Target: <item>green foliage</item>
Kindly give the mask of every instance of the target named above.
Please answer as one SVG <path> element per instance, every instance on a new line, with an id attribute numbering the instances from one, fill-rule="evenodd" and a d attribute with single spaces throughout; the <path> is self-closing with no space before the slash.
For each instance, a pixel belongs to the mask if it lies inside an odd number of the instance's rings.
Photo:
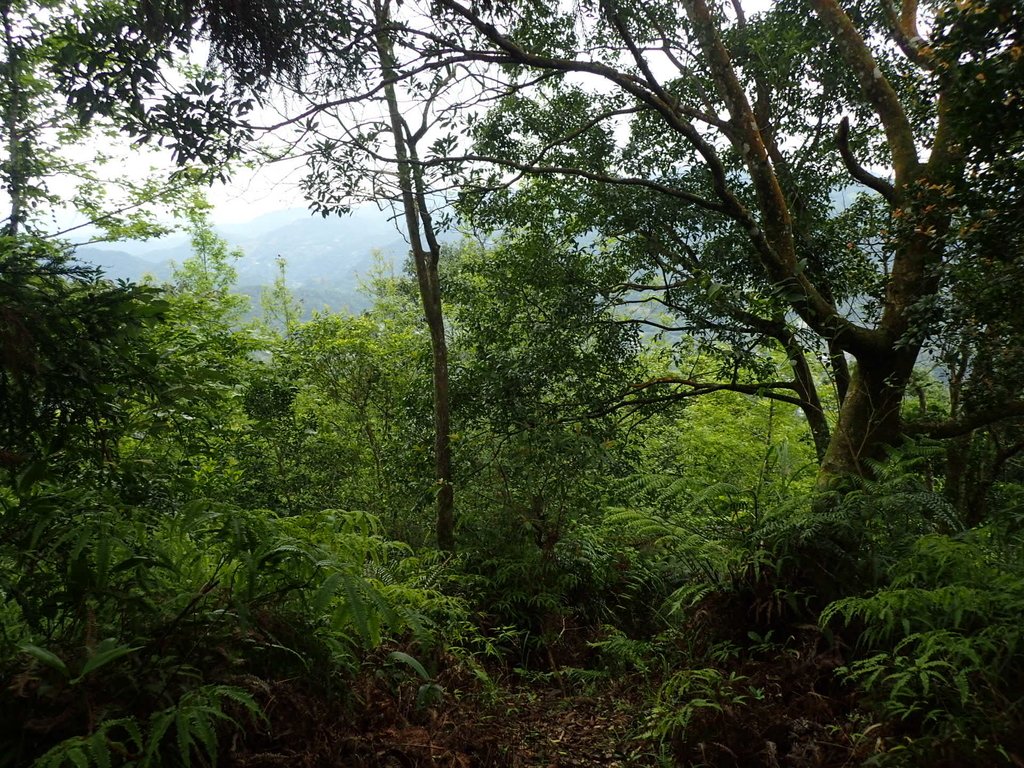
<path id="1" fill-rule="evenodd" d="M 676 672 L 662 684 L 649 717 L 650 735 L 659 740 L 684 738 L 693 731 L 708 727 L 717 717 L 738 707 L 742 707 L 752 694 L 744 684 L 745 677 L 734 674 L 727 675 L 714 668 L 696 668 Z"/>
<path id="2" fill-rule="evenodd" d="M 209 218 L 212 207 L 197 195 L 187 211 L 188 229 L 192 253 L 182 264 L 173 266 L 170 293 L 177 305 L 176 317 L 181 321 L 193 323 L 205 332 L 236 328 L 248 310 L 248 298 L 233 292 L 238 277 L 233 263 L 243 255 L 239 249 L 230 250 L 225 240 L 216 234 Z"/>
<path id="3" fill-rule="evenodd" d="M 69 263 L 66 252 L 42 240 L 4 237 L 0 239 L 0 342 L 4 351 L 0 373 L 0 396 L 4 402 L 0 425 L 8 470 L 27 470 L 35 461 L 58 454 L 102 460 L 114 447 L 111 437 L 130 418 L 129 404 L 147 400 L 156 383 L 157 354 L 146 341 L 147 332 L 169 307 L 151 288 L 113 284 L 99 280 L 95 273 Z"/>
<path id="4" fill-rule="evenodd" d="M 525 226 L 505 233 L 494 245 L 484 248 L 467 241 L 446 256 L 444 285 L 454 328 L 457 365 L 453 377 L 453 397 L 457 408 L 472 418 L 486 417 L 496 431 L 512 430 L 544 420 L 564 419 L 587 414 L 616 399 L 626 379 L 636 371 L 637 333 L 631 325 L 617 322 L 599 297 L 606 282 L 624 278 L 615 267 L 592 260 L 583 248 L 559 231 L 557 211 L 546 210 Z"/>
<path id="5" fill-rule="evenodd" d="M 328 685 L 358 671 L 361 656 L 390 638 L 408 638 L 427 649 L 442 643 L 439 628 L 463 615 L 460 605 L 413 581 L 416 569 L 402 569 L 408 549 L 380 537 L 378 521 L 363 513 L 326 512 L 304 518 L 281 517 L 267 511 L 252 512 L 199 500 L 168 516 L 112 504 L 100 496 L 82 500 L 77 493 L 36 486 L 30 496 L 7 500 L 3 516 L 6 538 L 0 586 L 19 609 L 4 616 L 3 642 L 19 646 L 24 654 L 9 661 L 6 669 L 46 683 L 32 709 L 58 708 L 74 687 L 88 689 L 93 710 L 75 714 L 118 721 L 159 703 L 164 693 L 179 692 L 180 702 L 153 722 L 147 754 L 153 756 L 172 725 L 181 754 L 192 748 L 214 755 L 214 722 L 223 719 L 218 700 L 226 697 L 244 704 L 226 688 L 195 688 L 196 684 L 217 679 L 226 665 L 233 673 L 315 675 Z M 97 736 L 90 742 L 73 742 L 67 749 L 99 750 Z M 39 522 L 18 529 L 16 520 Z M 196 627 L 203 628 L 200 642 L 193 637 Z M 16 717 L 7 701 L 5 718 Z"/>
<path id="6" fill-rule="evenodd" d="M 1007 752 L 1019 748 L 1024 703 L 1019 696 L 1024 677 L 1024 641 L 1019 619 L 1024 608 L 1024 573 L 1019 555 L 1020 540 L 1013 542 L 1014 555 L 1007 559 L 1005 548 L 995 546 L 989 531 L 979 529 L 954 537 L 932 533 L 918 539 L 908 553 L 893 565 L 890 583 L 873 594 L 836 601 L 821 614 L 822 624 L 839 620 L 860 628 L 859 642 L 865 655 L 839 672 L 865 690 L 886 718 L 899 723 L 904 739 L 890 739 L 889 753 L 896 761 L 903 752 L 917 759 L 944 755 L 953 760 L 1007 760 Z"/>
<path id="7" fill-rule="evenodd" d="M 88 736 L 72 737 L 56 745 L 33 763 L 33 768 L 89 768 L 94 765 L 98 768 L 108 768 L 126 763 L 125 757 L 143 752 L 144 739 L 137 722 L 132 718 L 121 718 L 112 720 L 106 720 L 99 724 L 93 733 Z"/>
<path id="8" fill-rule="evenodd" d="M 590 647 L 597 651 L 601 668 L 611 676 L 615 677 L 635 673 L 646 675 L 653 671 L 662 671 L 653 669 L 658 661 L 662 661 L 656 642 L 631 638 L 615 626 L 603 626 L 601 638 L 590 643 Z"/>
<path id="9" fill-rule="evenodd" d="M 797 546 L 802 535 L 812 539 L 818 534 L 801 530 L 807 526 L 817 526 L 816 531 L 829 530 L 835 521 L 807 514 L 807 501 L 813 461 L 804 426 L 790 409 L 767 403 L 753 403 L 737 394 L 706 398 L 687 407 L 682 418 L 669 420 L 675 431 L 661 435 L 655 428 L 646 448 L 645 464 L 665 470 L 637 474 L 620 483 L 615 492 L 626 504 L 607 508 L 607 522 L 647 555 L 668 591 L 663 595 L 662 614 L 673 622 L 684 621 L 691 610 L 712 593 L 751 591 L 775 603 L 781 595 L 762 595 L 765 586 L 775 582 L 789 558 L 786 551 Z"/>
<path id="10" fill-rule="evenodd" d="M 262 322 L 269 329 L 286 337 L 291 335 L 299 326 L 303 313 L 303 308 L 300 302 L 288 288 L 286 277 L 286 262 L 284 258 L 278 256 L 277 263 L 278 270 L 271 287 L 261 289 L 260 304 L 263 313 Z"/>
<path id="11" fill-rule="evenodd" d="M 655 691 L 646 736 L 677 744 L 725 735 L 759 696 L 758 666 L 801 656 L 790 640 L 816 617 L 835 653 L 851 650 L 840 677 L 884 722 L 877 738 L 892 760 L 1019 761 L 1023 680 L 1019 428 L 1005 425 L 958 437 L 953 451 L 921 442 L 874 460 L 899 437 L 902 393 L 916 391 L 921 422 L 973 416 L 1020 396 L 1019 233 L 1021 14 L 1008 2 L 931 4 L 931 49 L 890 35 L 896 27 L 878 4 L 845 4 L 878 66 L 858 75 L 826 23 L 789 0 L 740 19 L 739 7 L 701 22 L 700 3 L 603 3 L 546 10 L 536 3 L 440 4 L 477 22 L 476 52 L 509 24 L 497 68 L 475 82 L 506 85 L 459 127 L 447 53 L 468 50 L 446 12 L 431 13 L 428 35 L 408 34 L 418 11 L 395 7 L 397 67 L 415 59 L 434 80 L 401 70 L 410 98 L 446 106 L 441 135 L 417 166 L 464 188 L 460 211 L 494 242 L 466 243 L 441 255 L 451 344 L 454 455 L 461 555 L 420 551 L 437 488 L 431 467 L 430 356 L 412 281 L 376 279 L 376 306 L 361 317 L 323 315 L 303 324 L 281 271 L 264 301 L 264 328 L 245 328 L 231 252 L 214 232 L 202 201 L 184 195 L 194 251 L 165 290 L 100 282 L 34 233 L 57 200 L 42 179 L 76 169 L 60 155 L 100 115 L 142 139 L 164 134 L 178 157 L 213 164 L 240 151 L 253 132 L 236 120 L 270 79 L 310 74 L 308 98 L 376 75 L 362 37 L 351 39 L 357 7 L 266 1 L 240 15 L 230 2 L 8 3 L 3 7 L 0 178 L 12 202 L 0 248 L 0 675 L 0 718 L 24 733 L 0 738 L 0 765 L 212 765 L 259 727 L 260 696 L 283 678 L 365 706 L 359 681 L 414 695 L 417 712 L 435 705 L 461 669 L 497 699 L 500 664 L 514 658 L 526 680 L 596 680 L 622 674 Z M 317 135 L 310 185 L 324 211 L 367 187 L 351 157 L 311 115 L 299 135 Z M 167 191 L 152 182 L 129 189 L 126 210 L 107 218 L 106 186 L 87 173 L 72 202 L 116 237 L 156 232 L 133 210 Z M 194 67 L 176 93 L 162 71 L 195 36 L 207 36 L 238 87 Z M 817 497 L 811 491 L 831 433 L 851 476 Z M 927 384 L 908 372 L 926 342 L 950 374 Z M 522 79 L 517 46 L 557 58 L 538 78 Z M 500 170 L 457 167 L 463 137 Z M 642 65 L 654 49 L 675 56 L 681 78 Z M 874 192 L 840 209 L 852 175 Z M 929 163 L 889 161 L 932 143 Z M 740 115 L 728 66 L 755 112 Z M 593 91 L 571 69 L 609 77 Z M 859 361 L 838 421 L 848 361 Z M 384 134 L 353 128 L 363 151 Z M 729 54 L 710 66 L 708 52 L 721 42 Z M 885 119 L 872 99 L 884 79 Z M 60 108 L 60 88 L 83 125 Z"/>
<path id="12" fill-rule="evenodd" d="M 137 766 L 147 768 L 170 764 L 190 767 L 197 756 L 201 765 L 217 766 L 219 732 L 227 725 L 237 731 L 262 718 L 262 712 L 250 694 L 243 689 L 224 685 L 206 685 L 187 692 L 174 706 L 153 713 L 144 730 L 134 718 L 129 717 L 102 721 L 90 735 L 69 738 L 56 745 L 32 764 L 33 768 L 109 768 L 113 765 Z M 249 717 L 241 723 L 228 713 L 229 709 L 238 710 Z"/>
<path id="13" fill-rule="evenodd" d="M 182 274 L 181 286 L 168 302 L 155 303 L 153 289 L 110 286 L 27 261 L 14 299 L 38 301 L 36 333 L 53 330 L 54 348 L 38 347 L 38 359 L 48 365 L 70 340 L 81 362 L 94 355 L 110 363 L 78 371 L 88 387 L 61 389 L 48 370 L 13 370 L 5 357 L 5 383 L 21 387 L 26 410 L 5 412 L 10 447 L 19 435 L 39 440 L 63 425 L 67 439 L 45 444 L 60 460 L 3 469 L 0 493 L 0 645 L 3 676 L 18 679 L 22 698 L 0 695 L 0 715 L 7 723 L 52 722 L 25 738 L 0 744 L 6 764 L 19 765 L 40 757 L 43 765 L 211 764 L 223 749 L 217 733 L 250 727 L 234 713 L 254 712 L 255 702 L 235 681 L 292 676 L 343 698 L 347 682 L 382 644 L 400 641 L 430 654 L 453 639 L 472 644 L 478 636 L 467 620 L 463 602 L 437 589 L 446 567 L 387 538 L 379 519 L 368 513 L 305 507 L 302 515 L 243 506 L 246 475 L 260 469 L 237 446 L 260 431 L 273 446 L 283 424 L 301 432 L 300 397 L 310 397 L 268 365 L 248 360 L 245 341 L 233 327 L 230 275 L 218 243 L 208 242 Z M 75 322 L 76 292 L 99 304 L 88 343 L 64 329 Z M 424 706 L 435 700 L 441 688 L 433 679 L 422 681 Z M 46 295 L 59 295 L 63 311 L 44 315 Z M 89 450 L 98 438 L 105 447 L 98 469 Z M 238 383 L 248 370 L 251 382 L 243 391 Z M 281 477 L 289 491 L 294 478 Z"/>
<path id="14" fill-rule="evenodd" d="M 193 754 L 201 758 L 203 764 L 215 766 L 217 761 L 217 737 L 216 728 L 219 722 L 225 722 L 240 730 L 243 726 L 225 711 L 225 705 L 233 705 L 255 720 L 263 714 L 250 694 L 239 688 L 222 685 L 206 685 L 190 691 L 174 706 L 151 715 L 148 742 L 142 764 L 159 764 L 158 755 L 162 744 L 173 729 L 177 751 L 177 758 L 187 768 L 191 767 Z"/>
<path id="15" fill-rule="evenodd" d="M 429 345 L 417 332 L 403 302 L 394 314 L 382 308 L 360 317 L 322 315 L 294 328 L 291 334 L 270 344 L 270 361 L 249 368 L 241 399 L 247 423 L 232 435 L 229 454 L 238 460 L 245 479 L 234 492 L 249 505 L 283 507 L 294 513 L 315 512 L 327 506 L 371 511 L 385 521 L 393 535 L 418 544 L 427 535 L 424 511 L 432 501 L 429 446 Z"/>

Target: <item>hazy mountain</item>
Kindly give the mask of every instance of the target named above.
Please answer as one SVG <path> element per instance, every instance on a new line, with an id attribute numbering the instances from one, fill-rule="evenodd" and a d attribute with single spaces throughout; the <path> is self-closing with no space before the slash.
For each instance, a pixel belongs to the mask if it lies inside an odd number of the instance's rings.
<path id="1" fill-rule="evenodd" d="M 245 223 L 217 226 L 216 231 L 234 248 L 241 248 L 243 255 L 235 264 L 238 275 L 239 292 L 255 297 L 257 307 L 260 288 L 271 283 L 277 273 L 276 261 L 279 256 L 286 259 L 288 283 L 309 310 L 328 307 L 357 311 L 367 306 L 367 298 L 359 293 L 359 279 L 369 274 L 379 253 L 385 264 L 398 267 L 404 260 L 409 246 L 386 214 L 373 207 L 361 207 L 348 216 L 314 217 L 302 208 L 271 212 Z M 101 267 L 108 278 L 138 281 L 148 274 L 161 281 L 170 278 L 172 263 L 181 263 L 192 254 L 186 234 L 176 233 L 160 240 L 119 242 L 110 246 L 83 246 L 76 250 L 76 260 Z"/>
<path id="2" fill-rule="evenodd" d="M 100 268 L 106 276 L 115 279 L 125 279 L 137 281 L 147 274 L 151 275 L 158 280 L 164 280 L 169 278 L 171 273 L 169 262 L 151 260 L 124 250 L 113 250 L 105 248 L 87 247 L 81 247 L 76 250 L 76 259 L 80 262 L 89 264 Z"/>

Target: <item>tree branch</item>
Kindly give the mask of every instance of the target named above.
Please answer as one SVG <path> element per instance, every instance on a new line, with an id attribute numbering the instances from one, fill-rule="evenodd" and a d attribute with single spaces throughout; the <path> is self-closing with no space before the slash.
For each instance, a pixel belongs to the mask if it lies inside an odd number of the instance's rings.
<path id="1" fill-rule="evenodd" d="M 1024 418 L 1024 401 L 1012 401 L 976 411 L 958 418 L 941 421 L 920 421 L 906 424 L 904 430 L 906 434 L 914 436 L 924 436 L 940 439 L 952 438 L 965 435 L 975 430 L 1004 421 Z"/>
<path id="2" fill-rule="evenodd" d="M 881 195 L 889 204 L 895 204 L 896 193 L 894 187 L 887 181 L 870 173 L 859 164 L 853 155 L 849 145 L 849 132 L 850 126 L 848 117 L 844 116 L 841 121 L 837 130 L 836 143 L 843 161 L 848 171 L 853 178 Z"/>
<path id="3" fill-rule="evenodd" d="M 607 415 L 626 408 L 665 403 L 701 396 L 715 391 L 730 391 L 744 394 L 760 396 L 790 404 L 803 409 L 808 405 L 798 397 L 782 394 L 776 390 L 783 389 L 795 390 L 795 385 L 790 382 L 771 382 L 756 384 L 749 384 L 710 382 L 700 382 L 688 379 L 672 377 L 660 377 L 660 378 L 632 385 L 630 390 L 639 391 L 663 385 L 690 387 L 688 389 L 675 391 L 662 395 L 628 398 L 626 393 L 620 399 L 601 408 L 588 412 L 590 418 Z"/>
<path id="4" fill-rule="evenodd" d="M 917 16 L 918 0 L 903 0 L 899 15 L 890 0 L 883 0 L 883 8 L 889 27 L 894 39 L 906 58 L 919 66 L 934 72 L 935 64 L 922 50 L 927 48 L 928 43 L 919 33 L 917 25 Z"/>
<path id="5" fill-rule="evenodd" d="M 864 39 L 836 0 L 810 0 L 819 17 L 835 33 L 836 41 L 840 54 L 858 79 L 865 98 L 881 121 L 892 156 L 897 189 L 911 180 L 919 165 L 912 126 L 893 87 L 886 78 Z"/>
<path id="6" fill-rule="evenodd" d="M 439 165 L 455 162 L 481 162 L 512 169 L 534 175 L 551 174 L 580 177 L 603 183 L 625 186 L 637 186 L 647 188 L 685 201 L 698 207 L 720 213 L 725 213 L 725 206 L 694 194 L 662 183 L 638 177 L 620 177 L 568 166 L 542 165 L 483 155 L 468 154 L 456 157 L 450 156 L 420 161 L 422 165 Z"/>

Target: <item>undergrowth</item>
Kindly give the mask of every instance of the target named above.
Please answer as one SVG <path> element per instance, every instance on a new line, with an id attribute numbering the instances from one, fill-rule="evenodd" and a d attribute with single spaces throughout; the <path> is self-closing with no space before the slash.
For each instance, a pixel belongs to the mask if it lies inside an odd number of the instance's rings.
<path id="1" fill-rule="evenodd" d="M 333 696 L 345 699 L 347 682 L 359 672 L 362 658 L 387 642 L 407 649 L 407 675 L 423 670 L 415 656 L 435 655 L 451 638 L 473 641 L 463 603 L 430 585 L 447 565 L 436 558 L 414 556 L 407 546 L 386 539 L 373 515 L 332 510 L 299 518 L 196 499 L 170 514 L 120 504 L 114 496 L 41 482 L 1 495 L 5 545 L 0 562 L 0 587 L 7 598 L 0 632 L 8 694 L 0 698 L 4 727 L 0 735 L 0 765 L 21 766 L 38 760 L 38 766 L 213 763 L 218 753 L 218 735 L 228 730 L 259 728 L 261 681 L 295 676 Z"/>
<path id="2" fill-rule="evenodd" d="M 804 735 L 837 748 L 831 759 L 897 765 L 1011 765 L 1024 751 L 1024 648 L 1020 618 L 1024 613 L 1020 527 L 1013 507 L 994 512 L 988 526 L 965 530 L 952 507 L 921 470 L 936 454 L 931 446 L 912 446 L 875 465 L 875 475 L 840 495 L 779 498 L 775 505 L 755 505 L 749 492 L 724 483 L 695 491 L 679 478 L 642 478 L 631 486 L 648 505 L 610 510 L 607 522 L 622 529 L 666 585 L 658 613 L 664 624 L 660 633 L 644 642 L 612 629 L 595 646 L 610 669 L 642 675 L 650 686 L 649 736 L 671 744 L 679 759 L 712 765 L 771 764 L 783 744 L 795 756 L 801 736 L 779 730 L 777 710 L 786 709 L 789 720 L 817 721 Z"/>

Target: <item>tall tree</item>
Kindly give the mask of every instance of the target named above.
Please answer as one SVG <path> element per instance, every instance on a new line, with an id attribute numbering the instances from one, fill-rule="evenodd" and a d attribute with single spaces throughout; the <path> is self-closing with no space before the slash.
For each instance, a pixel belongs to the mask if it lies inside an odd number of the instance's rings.
<path id="1" fill-rule="evenodd" d="M 413 133 L 404 117 L 396 89 L 397 66 L 390 26 L 390 0 L 381 0 L 374 5 L 377 24 L 376 45 L 391 134 L 397 162 L 398 183 L 406 231 L 408 235 L 422 304 L 431 339 L 432 363 L 435 474 L 437 482 L 437 519 L 436 530 L 439 548 L 452 552 L 455 547 L 454 492 L 451 453 L 451 413 L 449 387 L 448 353 L 442 305 L 441 286 L 438 268 L 441 250 L 426 194 L 423 167 L 419 164 L 418 144 L 424 133 Z"/>
<path id="2" fill-rule="evenodd" d="M 313 102 L 305 118 L 382 92 L 386 83 L 459 64 L 465 90 L 483 89 L 462 99 L 465 135 L 476 139 L 476 148 L 459 153 L 459 130 L 434 142 L 432 156 L 409 157 L 399 165 L 467 174 L 470 189 L 489 188 L 494 228 L 505 227 L 519 174 L 560 178 L 547 186 L 548 202 L 578 226 L 576 231 L 632 265 L 637 278 L 619 286 L 619 297 L 649 296 L 680 318 L 673 327 L 696 335 L 721 362 L 710 381 L 682 375 L 643 383 L 641 394 L 665 388 L 681 396 L 711 389 L 734 389 L 797 402 L 808 416 L 822 461 L 821 486 L 865 469 L 905 432 L 900 411 L 913 368 L 940 328 L 936 311 L 950 292 L 946 279 L 983 200 L 1004 210 L 1019 198 L 1019 188 L 992 174 L 992 157 L 1021 157 L 1020 137 L 1011 120 L 992 142 L 971 128 L 973 114 L 996 114 L 997 104 L 1019 111 L 1021 72 L 1020 10 L 1012 0 L 947 2 L 922 7 L 915 1 L 783 0 L 752 14 L 741 2 L 594 0 L 551 10 L 528 0 L 497 4 L 440 0 L 430 4 L 405 3 L 388 28 L 418 53 L 368 91 Z M 299 49 L 344 63 L 318 70 L 317 83 L 335 85 L 380 65 L 375 33 L 378 17 L 351 7 L 284 6 L 265 0 L 254 7 L 281 23 L 267 36 L 229 8 L 168 4 L 181 39 L 181 18 L 198 19 L 243 84 L 278 73 L 308 72 Z M 1023 412 L 1018 391 L 1002 393 L 999 404 L 956 415 L 955 422 L 923 427 L 925 433 L 948 434 Z M 840 406 L 831 430 L 813 368 L 816 356 L 828 367 Z M 784 378 L 757 353 L 767 345 L 785 352 L 791 373 Z M 855 187 L 863 192 L 854 206 L 838 211 L 834 199 Z M 499 169 L 489 176 L 469 173 L 474 167 Z M 496 104 L 485 117 L 472 105 Z M 968 195 L 980 185 L 993 194 Z"/>
<path id="3" fill-rule="evenodd" d="M 443 218 L 435 215 L 444 202 L 445 183 L 439 173 L 430 171 L 424 154 L 437 155 L 436 124 L 445 118 L 437 102 L 452 90 L 455 73 L 443 53 L 423 62 L 422 40 L 393 17 L 395 10 L 390 0 L 374 0 L 346 6 L 343 12 L 352 33 L 343 46 L 336 40 L 311 47 L 301 87 L 284 84 L 286 93 L 302 98 L 299 113 L 285 116 L 272 130 L 295 125 L 301 138 L 289 140 L 285 153 L 307 155 L 310 170 L 303 183 L 311 207 L 326 216 L 346 212 L 361 201 L 392 207 L 398 227 L 408 242 L 432 352 L 433 450 L 436 486 L 436 534 L 439 547 L 449 552 L 455 548 L 454 485 L 450 442 L 451 418 L 447 345 L 439 272 Z"/>
<path id="4" fill-rule="evenodd" d="M 659 385 L 693 390 L 706 384 L 769 394 L 783 390 L 800 402 L 813 427 L 822 457 L 821 484 L 829 487 L 836 477 L 861 473 L 903 434 L 900 409 L 914 365 L 937 328 L 935 313 L 962 223 L 977 212 L 964 206 L 960 191 L 981 179 L 971 172 L 965 127 L 979 101 L 990 106 L 1021 73 L 1019 31 L 1012 32 L 1013 3 L 940 3 L 934 9 L 906 0 L 897 8 L 885 0 L 856 6 L 833 0 L 785 0 L 749 17 L 739 0 L 726 5 L 690 0 L 680 4 L 606 0 L 576 4 L 572 10 L 541 12 L 533 2 L 469 5 L 456 0 L 439 0 L 462 51 L 505 68 L 500 105 L 476 125 L 477 150 L 464 158 L 504 169 L 489 180 L 492 186 L 514 173 L 557 175 L 566 181 L 552 187 L 551 204 L 581 220 L 580 235 L 597 232 L 645 276 L 629 288 L 655 297 L 681 318 L 679 327 L 748 352 L 767 342 L 787 352 L 792 379 L 742 381 L 735 375 L 711 382 L 668 379 Z M 836 427 L 829 433 L 809 361 L 818 355 L 827 361 L 841 402 Z M 837 211 L 832 199 L 856 184 L 866 198 L 851 210 Z M 1019 414 L 1018 391 L 1011 400 L 988 418 Z M 1002 65 L 978 72 L 984 45 Z M 980 94 L 979 82 L 1002 82 Z"/>

